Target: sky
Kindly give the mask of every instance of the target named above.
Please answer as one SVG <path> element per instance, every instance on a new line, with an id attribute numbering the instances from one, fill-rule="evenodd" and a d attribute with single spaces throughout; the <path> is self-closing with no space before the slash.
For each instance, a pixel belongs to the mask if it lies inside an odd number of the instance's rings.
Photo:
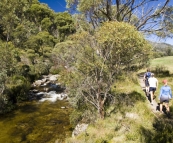
<path id="1" fill-rule="evenodd" d="M 52 9 L 56 12 L 63 12 L 67 10 L 66 8 L 66 4 L 65 0 L 39 0 L 40 3 L 45 3 Z M 161 39 L 155 36 L 151 36 L 147 38 L 149 40 L 154 42 L 163 43 L 167 43 L 173 45 L 173 39 L 169 38 L 163 39 Z M 173 5 L 173 0 L 170 0 L 170 1 L 169 5 Z"/>
<path id="2" fill-rule="evenodd" d="M 40 3 L 44 3 L 48 4 L 48 6 L 56 12 L 62 12 L 66 11 L 66 4 L 65 0 L 39 0 Z"/>

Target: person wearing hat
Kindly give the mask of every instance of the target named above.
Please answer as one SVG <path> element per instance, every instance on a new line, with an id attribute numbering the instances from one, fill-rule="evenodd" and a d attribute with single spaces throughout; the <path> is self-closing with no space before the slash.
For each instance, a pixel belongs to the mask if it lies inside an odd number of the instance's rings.
<path id="1" fill-rule="evenodd" d="M 172 97 L 172 94 L 170 86 L 168 86 L 166 78 L 164 81 L 163 79 L 163 84 L 165 84 L 161 87 L 159 96 L 160 104 L 160 112 L 163 113 L 162 109 L 163 107 L 163 103 L 165 103 L 165 106 L 168 113 L 170 111 L 169 107 L 168 103 L 169 105 L 169 101 Z"/>
<path id="2" fill-rule="evenodd" d="M 145 83 L 145 90 L 148 97 L 149 94 L 149 84 L 148 80 L 151 76 L 151 73 L 149 68 L 148 68 L 146 73 L 144 75 L 143 80 Z"/>
<path id="3" fill-rule="evenodd" d="M 151 105 L 153 105 L 153 102 L 154 94 L 158 86 L 158 80 L 154 77 L 154 73 L 151 73 L 151 77 L 148 79 L 149 85 L 149 89 L 151 100 Z"/>

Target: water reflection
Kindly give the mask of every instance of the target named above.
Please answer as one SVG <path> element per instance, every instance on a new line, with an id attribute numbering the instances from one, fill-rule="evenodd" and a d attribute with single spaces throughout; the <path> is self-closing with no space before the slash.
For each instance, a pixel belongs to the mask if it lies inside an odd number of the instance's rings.
<path id="1" fill-rule="evenodd" d="M 68 101 L 64 100 L 58 100 L 54 103 L 46 101 L 42 103 L 41 103 L 37 101 L 27 102 L 19 104 L 16 110 L 12 113 L 4 115 L 0 117 L 0 143 L 54 143 L 56 139 L 60 139 L 62 140 L 67 137 L 71 136 L 72 130 L 69 120 L 69 114 L 72 110 L 69 105 Z M 64 107 L 66 108 L 61 108 Z"/>

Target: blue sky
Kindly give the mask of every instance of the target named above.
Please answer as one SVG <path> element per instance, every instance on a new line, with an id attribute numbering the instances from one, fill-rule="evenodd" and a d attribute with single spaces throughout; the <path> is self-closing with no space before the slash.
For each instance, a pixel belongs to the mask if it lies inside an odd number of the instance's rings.
<path id="1" fill-rule="evenodd" d="M 39 0 L 39 2 L 48 4 L 48 6 L 56 12 L 62 12 L 66 11 L 66 4 L 65 0 Z M 167 43 L 173 45 L 173 39 L 169 38 L 163 39 L 161 39 L 155 36 L 149 36 L 151 37 L 147 38 L 148 39 L 151 41 L 157 42 L 159 43 L 163 43 L 161 42 Z M 170 1 L 169 5 L 173 5 L 173 0 L 170 0 Z M 163 1 L 162 0 L 158 0 L 161 1 L 163 4 Z"/>
<path id="2" fill-rule="evenodd" d="M 44 3 L 48 4 L 48 6 L 56 12 L 62 12 L 66 11 L 66 4 L 65 0 L 39 0 L 40 3 Z"/>

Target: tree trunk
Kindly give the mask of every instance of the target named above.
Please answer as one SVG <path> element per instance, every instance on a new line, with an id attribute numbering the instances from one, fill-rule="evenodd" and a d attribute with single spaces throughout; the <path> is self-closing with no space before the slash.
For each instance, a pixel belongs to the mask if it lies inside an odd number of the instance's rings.
<path id="1" fill-rule="evenodd" d="M 99 115 L 101 119 L 104 119 L 104 116 L 105 116 L 105 111 L 104 111 L 104 101 L 101 100 L 101 99 L 99 100 L 99 109 L 98 110 L 99 110 Z M 100 97 L 101 98 L 101 97 Z"/>
<path id="2" fill-rule="evenodd" d="M 104 107 L 104 103 L 101 102 L 100 107 L 100 116 L 103 120 L 105 115 Z"/>

